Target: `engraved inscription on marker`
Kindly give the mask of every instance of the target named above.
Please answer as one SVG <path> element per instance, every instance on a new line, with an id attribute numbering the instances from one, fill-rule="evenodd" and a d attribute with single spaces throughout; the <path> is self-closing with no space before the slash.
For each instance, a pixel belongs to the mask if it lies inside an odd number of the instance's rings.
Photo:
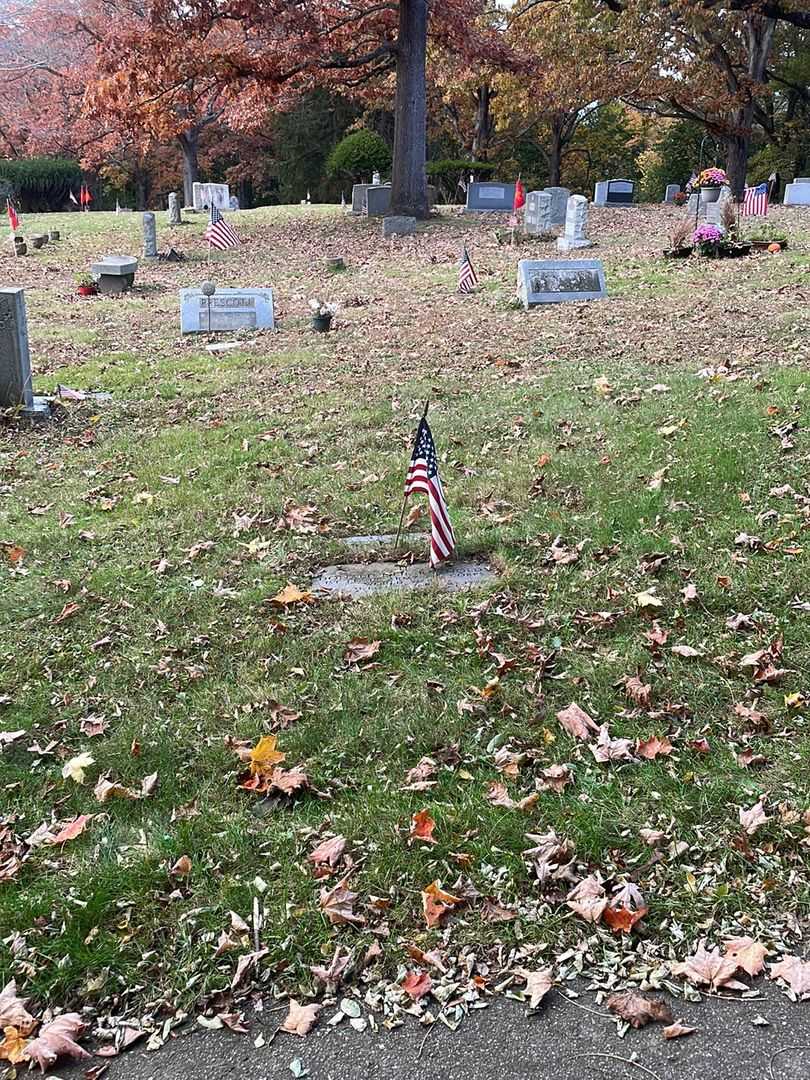
<path id="1" fill-rule="evenodd" d="M 548 303 L 602 299 L 607 295 L 604 270 L 600 260 L 520 260 L 518 267 L 518 294 L 526 308 Z"/>
<path id="2" fill-rule="evenodd" d="M 181 310 L 181 333 L 202 333 L 239 330 L 243 328 L 252 329 L 274 328 L 273 290 L 221 289 L 211 296 L 206 296 L 198 289 L 185 289 L 180 292 Z"/>

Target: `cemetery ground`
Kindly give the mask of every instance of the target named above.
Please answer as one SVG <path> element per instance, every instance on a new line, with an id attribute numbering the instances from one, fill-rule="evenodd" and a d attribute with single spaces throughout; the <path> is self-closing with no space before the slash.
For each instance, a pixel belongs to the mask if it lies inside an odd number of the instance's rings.
<path id="1" fill-rule="evenodd" d="M 0 969 L 39 1016 L 47 1007 L 84 1010 L 88 1045 L 122 1046 L 137 1031 L 157 1045 L 188 1015 L 210 1026 L 253 1026 L 257 1000 L 287 1016 L 287 998 L 322 1003 L 318 1031 L 343 1006 L 345 1026 L 394 1022 L 406 1009 L 450 1021 L 499 990 L 545 1012 L 567 988 L 667 990 L 673 1013 L 701 1026 L 698 1002 L 762 993 L 752 975 L 764 970 L 797 999 L 810 992 L 807 964 L 782 960 L 805 955 L 808 908 L 810 651 L 808 434 L 810 212 L 775 211 L 790 232 L 790 249 L 740 260 L 662 260 L 675 208 L 594 209 L 590 231 L 607 273 L 609 300 L 522 311 L 514 302 L 517 257 L 557 258 L 553 243 L 497 244 L 491 220 L 445 216 L 408 240 L 382 241 L 378 223 L 347 218 L 333 208 L 296 206 L 230 215 L 246 246 L 205 260 L 202 217 L 170 231 L 159 214 L 159 246 L 185 250 L 185 264 L 140 264 L 133 292 L 120 298 L 78 298 L 73 278 L 101 254 L 138 252 L 141 218 L 92 213 L 28 218 L 22 228 L 60 227 L 64 240 L 22 259 L 0 254 L 2 283 L 25 286 L 36 392 L 108 391 L 110 401 L 63 399 L 54 423 L 0 425 L 0 776 L 4 821 L 0 828 Z M 397 593 L 351 602 L 309 589 L 322 566 L 365 559 L 341 538 L 395 532 L 413 432 L 426 397 L 461 556 L 490 562 L 500 580 L 473 593 Z M 204 337 L 180 338 L 177 292 L 203 281 L 274 288 L 278 331 L 233 335 L 239 347 L 211 355 Z M 306 304 L 314 296 L 341 304 L 332 333 L 311 332 Z M 475 296 L 454 293 L 462 238 L 482 279 Z M 426 514 L 408 526 L 406 552 L 423 561 Z M 631 1021 L 642 1007 L 632 998 L 612 1006 Z M 326 274 L 325 256 L 344 255 L 346 272 Z M 605 997 L 576 1001 L 605 1012 Z M 605 1049 L 630 1055 L 631 1040 Z"/>

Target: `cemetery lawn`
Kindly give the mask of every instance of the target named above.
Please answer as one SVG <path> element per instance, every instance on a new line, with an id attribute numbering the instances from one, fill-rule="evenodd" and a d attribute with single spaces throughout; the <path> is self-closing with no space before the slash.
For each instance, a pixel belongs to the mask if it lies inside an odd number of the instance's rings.
<path id="1" fill-rule="evenodd" d="M 557 257 L 551 244 L 499 247 L 488 222 L 450 217 L 394 247 L 378 238 L 378 224 L 342 218 L 333 208 L 271 208 L 232 216 L 248 245 L 205 262 L 201 221 L 170 231 L 159 219 L 159 246 L 185 249 L 189 263 L 140 267 L 134 292 L 123 299 L 78 299 L 72 277 L 103 253 L 138 251 L 139 219 L 98 213 L 29 218 L 23 228 L 62 227 L 63 241 L 23 260 L 0 254 L 3 283 L 25 285 L 36 390 L 109 391 L 111 402 L 64 401 L 60 422 L 35 428 L 0 423 L 0 733 L 0 941 L 0 977 L 40 1003 L 167 1019 L 176 1008 L 222 1008 L 256 983 L 305 995 L 316 986 L 309 965 L 328 964 L 338 946 L 369 963 L 362 978 L 371 986 L 418 966 L 407 949 L 474 955 L 487 989 L 515 966 L 551 965 L 563 978 L 582 967 L 604 983 L 626 977 L 673 982 L 664 965 L 690 955 L 697 941 L 749 935 L 776 952 L 798 951 L 808 915 L 810 664 L 809 212 L 776 212 L 791 232 L 788 252 L 720 262 L 661 260 L 672 208 L 592 211 L 593 256 L 605 260 L 610 300 L 524 312 L 513 305 L 516 257 Z M 473 594 L 398 594 L 354 603 L 306 595 L 320 567 L 350 560 L 341 537 L 395 531 L 415 420 L 426 397 L 462 556 L 491 561 L 501 580 Z M 177 290 L 209 276 L 220 285 L 274 286 L 280 330 L 244 336 L 237 349 L 212 356 L 201 339 L 179 337 Z M 587 874 L 600 874 L 608 891 L 632 881 L 650 910 L 628 935 L 586 922 L 564 902 L 569 888 Z M 240 786 L 248 772 L 235 751 L 277 734 L 282 768 L 304 770 L 309 787 L 267 799 Z M 550 830 L 570 845 L 572 879 L 539 884 L 524 851 Z M 618 760 L 602 763 L 556 719 L 573 702 L 609 731 Z M 360 925 L 330 925 L 318 896 L 345 878 Z M 420 893 L 434 880 L 464 902 L 428 929 Z M 348 841 L 333 874 L 316 881 L 307 853 L 335 833 Z M 454 294 L 457 252 L 463 236 L 483 282 L 475 297 Z M 342 304 L 333 334 L 311 332 L 306 304 L 313 295 Z M 425 809 L 435 822 L 434 843 L 407 842 L 412 815 Z M 330 278 L 321 269 L 326 254 L 344 254 L 349 269 Z M 425 516 L 409 529 L 408 549 L 421 559 Z M 89 815 L 75 839 L 50 842 L 81 815 Z M 426 756 L 422 791 L 405 777 Z M 352 641 L 375 643 L 352 663 Z M 158 774 L 152 792 L 140 798 L 143 779 Z M 288 583 L 305 596 L 285 605 Z"/>

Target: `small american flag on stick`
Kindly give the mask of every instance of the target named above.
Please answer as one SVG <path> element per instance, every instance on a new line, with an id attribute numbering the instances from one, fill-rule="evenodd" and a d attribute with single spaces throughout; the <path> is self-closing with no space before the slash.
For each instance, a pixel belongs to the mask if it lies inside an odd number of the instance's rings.
<path id="1" fill-rule="evenodd" d="M 766 182 L 754 187 L 746 187 L 744 193 L 744 198 L 741 211 L 742 216 L 750 217 L 767 216 L 769 203 L 768 194 L 768 186 Z"/>
<path id="2" fill-rule="evenodd" d="M 467 249 L 465 244 L 462 254 L 459 266 L 458 292 L 464 294 L 473 292 L 478 284 L 478 278 L 469 256 Z"/>
<path id="3" fill-rule="evenodd" d="M 210 213 L 210 220 L 205 232 L 204 237 L 210 246 L 222 250 L 239 245 L 241 240 L 233 229 L 226 221 L 224 217 L 216 207 L 212 207 Z"/>
<path id="4" fill-rule="evenodd" d="M 423 492 L 428 496 L 431 524 L 430 561 L 432 570 L 451 558 L 455 549 L 455 538 L 446 503 L 439 474 L 437 456 L 432 434 L 426 418 L 427 405 L 417 431 L 415 444 L 406 478 L 404 494 L 405 504 L 412 493 Z"/>

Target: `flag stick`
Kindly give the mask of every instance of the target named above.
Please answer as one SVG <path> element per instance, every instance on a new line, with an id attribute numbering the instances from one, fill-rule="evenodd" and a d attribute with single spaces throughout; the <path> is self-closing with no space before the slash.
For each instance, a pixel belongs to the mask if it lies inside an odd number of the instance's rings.
<path id="1" fill-rule="evenodd" d="M 403 525 L 408 495 L 406 494 L 403 500 L 403 504 L 401 513 L 394 547 L 394 551 L 398 550 Z M 425 403 L 423 411 L 420 421 L 426 419 L 430 401 L 429 396 Z"/>

